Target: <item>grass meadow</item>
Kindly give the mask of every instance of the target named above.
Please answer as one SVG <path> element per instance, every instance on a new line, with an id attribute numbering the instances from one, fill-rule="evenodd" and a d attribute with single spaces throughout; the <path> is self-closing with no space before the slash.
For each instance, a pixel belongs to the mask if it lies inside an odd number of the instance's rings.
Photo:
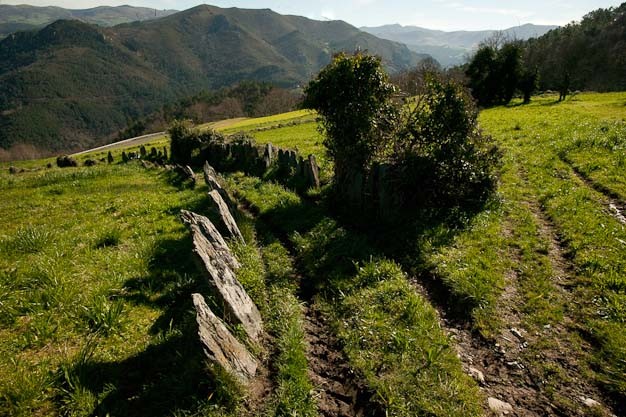
<path id="1" fill-rule="evenodd" d="M 177 217 L 181 208 L 209 215 L 205 185 L 192 188 L 161 169 L 146 169 L 136 162 L 121 164 L 121 153 L 139 149 L 113 149 L 114 163 L 81 168 L 43 168 L 49 160 L 19 162 L 14 165 L 41 170 L 9 175 L 8 164 L 1 165 L 0 242 L 0 414 L 12 416 L 51 415 L 318 416 L 307 356 L 302 303 L 312 303 L 327 316 L 351 367 L 363 379 L 375 403 L 390 416 L 483 416 L 487 396 L 468 372 L 454 340 L 443 326 L 442 315 L 459 320 L 483 346 L 498 343 L 514 323 L 528 335 L 528 346 L 518 355 L 533 380 L 541 380 L 541 393 L 565 415 L 579 415 L 582 405 L 563 388 L 582 379 L 604 391 L 607 400 L 619 405 L 626 391 L 626 226 L 615 213 L 626 206 L 626 93 L 583 93 L 559 103 L 553 95 L 535 97 L 529 106 L 518 103 L 481 111 L 480 126 L 500 146 L 503 156 L 497 195 L 478 212 L 420 213 L 399 227 L 361 227 L 326 201 L 326 190 L 299 194 L 283 185 L 237 173 L 225 175 L 226 187 L 247 208 L 235 214 L 247 242 L 231 246 L 243 266 L 237 275 L 261 310 L 269 336 L 260 346 L 250 346 L 267 371 L 271 393 L 257 401 L 226 376 L 208 365 L 197 340 L 191 292 L 211 293 L 193 264 L 189 234 Z M 333 167 L 326 158 L 314 114 L 300 111 L 265 118 L 231 120 L 214 126 L 226 133 L 247 131 L 258 141 L 317 155 L 328 180 Z M 145 146 L 163 149 L 166 139 Z M 101 159 L 106 152 L 79 157 Z"/>

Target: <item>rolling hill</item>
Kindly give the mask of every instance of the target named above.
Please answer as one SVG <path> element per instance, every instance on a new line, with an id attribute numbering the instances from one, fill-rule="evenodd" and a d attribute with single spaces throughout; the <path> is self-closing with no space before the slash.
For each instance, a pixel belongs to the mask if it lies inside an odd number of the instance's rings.
<path id="1" fill-rule="evenodd" d="M 74 20 L 59 20 L 38 31 L 14 33 L 0 42 L 0 146 L 6 149 L 17 143 L 31 144 L 39 148 L 56 151 L 75 149 L 105 142 L 130 120 L 146 114 L 174 100 L 208 89 L 232 85 L 243 80 L 265 81 L 284 86 L 297 86 L 307 81 L 328 62 L 333 53 L 361 48 L 381 56 L 388 70 L 393 72 L 412 67 L 422 58 L 404 45 L 375 37 L 341 21 L 316 21 L 296 16 L 284 16 L 269 10 L 226 9 L 204 5 L 155 20 L 128 23 L 106 28 Z"/>
<path id="2" fill-rule="evenodd" d="M 378 37 L 404 43 L 413 51 L 430 55 L 446 67 L 460 64 L 464 62 L 466 57 L 479 43 L 499 32 L 494 30 L 474 31 L 455 31 L 449 32 L 434 30 L 413 26 L 404 26 L 396 24 L 376 27 L 362 27 L 361 29 Z M 518 26 L 501 31 L 506 37 L 524 40 L 543 35 L 557 26 L 544 26 L 529 24 Z"/>
<path id="3" fill-rule="evenodd" d="M 127 6 L 112 7 L 108 6 L 102 6 L 93 8 L 76 10 L 50 6 L 46 7 L 41 7 L 26 5 L 0 5 L 0 39 L 14 32 L 19 31 L 39 29 L 57 20 L 64 19 L 73 19 L 104 26 L 113 26 L 118 24 L 152 19 L 176 13 L 176 10 L 158 10 L 150 8 Z"/>

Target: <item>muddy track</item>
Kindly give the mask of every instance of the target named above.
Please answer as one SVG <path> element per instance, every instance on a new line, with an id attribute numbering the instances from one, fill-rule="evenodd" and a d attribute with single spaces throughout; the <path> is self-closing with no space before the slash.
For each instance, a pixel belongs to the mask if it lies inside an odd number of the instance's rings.
<path id="1" fill-rule="evenodd" d="M 340 348 L 338 341 L 329 328 L 321 312 L 314 305 L 305 307 L 305 326 L 306 340 L 308 344 L 309 376 L 315 387 L 315 394 L 320 414 L 326 417 L 351 417 L 372 415 L 371 410 L 368 410 L 369 395 L 366 388 L 349 366 L 348 362 Z"/>
<path id="2" fill-rule="evenodd" d="M 607 405 L 609 401 L 590 380 L 583 364 L 591 351 L 591 346 L 578 335 L 574 319 L 579 302 L 571 291 L 573 274 L 572 266 L 565 255 L 566 251 L 547 215 L 536 202 L 525 202 L 536 220 L 541 238 L 548 243 L 548 255 L 553 272 L 553 287 L 556 300 L 565 308 L 563 321 L 527 331 L 522 310 L 524 299 L 518 291 L 520 276 L 514 269 L 505 276 L 506 286 L 497 306 L 498 313 L 505 326 L 493 340 L 488 340 L 471 331 L 471 325 L 466 318 L 461 318 L 443 301 L 446 291 L 435 277 L 426 280 L 412 279 L 413 286 L 439 310 L 441 326 L 454 342 L 465 371 L 476 380 L 485 396 L 503 401 L 511 405 L 513 409 L 505 414 L 511 416 L 612 416 L 612 412 Z M 544 376 L 548 367 L 559 375 L 545 382 Z M 511 257 L 519 261 L 521 255 L 512 250 Z M 485 411 L 495 413 L 485 404 Z M 504 233 L 511 233 L 510 225 Z"/>
<path id="3" fill-rule="evenodd" d="M 294 277 L 295 281 L 300 282 L 301 287 L 297 294 L 303 305 L 305 341 L 307 345 L 307 359 L 309 370 L 309 377 L 314 387 L 314 395 L 320 415 L 326 417 L 339 417 L 382 416 L 377 405 L 371 404 L 370 400 L 372 396 L 362 378 L 357 375 L 351 368 L 338 340 L 330 328 L 323 314 L 314 303 L 310 288 L 303 286 L 304 279 L 299 275 Z M 258 219 L 258 210 L 240 195 L 236 195 L 236 200 L 239 204 L 239 210 L 252 218 Z M 294 256 L 293 246 L 286 236 L 276 230 L 269 224 L 265 223 L 276 235 L 284 247 Z"/>
<path id="4" fill-rule="evenodd" d="M 569 166 L 579 180 L 589 187 L 604 195 L 608 202 L 607 207 L 608 213 L 615 218 L 622 224 L 626 224 L 626 202 L 622 200 L 620 196 L 610 190 L 602 185 L 594 181 L 573 165 L 573 163 L 565 157 L 561 157 L 560 160 Z"/>

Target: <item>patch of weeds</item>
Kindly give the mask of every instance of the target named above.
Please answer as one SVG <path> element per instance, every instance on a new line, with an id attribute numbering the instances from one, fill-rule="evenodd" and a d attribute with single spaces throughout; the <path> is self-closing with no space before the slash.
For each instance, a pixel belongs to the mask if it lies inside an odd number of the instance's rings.
<path id="1" fill-rule="evenodd" d="M 9 251 L 25 254 L 31 254 L 40 252 L 52 241 L 52 233 L 44 228 L 42 227 L 27 226 L 19 229 L 18 230 L 13 238 L 4 244 L 8 246 Z"/>
<path id="2" fill-rule="evenodd" d="M 56 400 L 62 413 L 66 415 L 75 416 L 87 416 L 92 415 L 97 404 L 97 396 L 83 385 L 83 382 L 87 376 L 90 361 L 91 361 L 97 347 L 96 338 L 89 338 L 85 344 L 75 356 L 61 364 L 56 374 L 56 382 L 58 394 Z"/>
<path id="3" fill-rule="evenodd" d="M 84 307 L 83 317 L 92 332 L 98 332 L 107 335 L 120 331 L 124 323 L 124 303 L 119 300 L 111 301 L 106 297 L 101 295 L 93 298 L 90 304 Z"/>
<path id="4" fill-rule="evenodd" d="M 12 374 L 11 378 L 0 381 L 0 414 L 9 416 L 20 417 L 30 417 L 37 414 L 36 411 L 41 406 L 40 402 L 43 393 L 47 392 L 54 386 L 54 381 L 50 374 L 44 368 L 30 365 L 14 358 L 4 369 Z"/>

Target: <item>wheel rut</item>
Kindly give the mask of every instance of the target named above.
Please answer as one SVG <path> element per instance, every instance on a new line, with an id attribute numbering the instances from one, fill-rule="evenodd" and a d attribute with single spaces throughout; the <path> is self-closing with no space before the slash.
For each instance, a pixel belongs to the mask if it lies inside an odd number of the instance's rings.
<path id="1" fill-rule="evenodd" d="M 536 201 L 525 201 L 525 206 L 530 210 L 537 225 L 539 236 L 548 246 L 547 253 L 553 273 L 552 280 L 555 300 L 564 307 L 563 321 L 540 327 L 526 324 L 523 308 L 524 300 L 519 290 L 522 277 L 514 267 L 505 276 L 506 285 L 497 305 L 498 316 L 505 325 L 493 339 L 487 339 L 472 331 L 471 324 L 452 313 L 440 293 L 445 292 L 435 278 L 411 280 L 416 290 L 427 298 L 439 311 L 441 327 L 447 332 L 454 344 L 465 371 L 476 380 L 485 396 L 505 402 L 512 407 L 508 410 L 496 411 L 498 404 L 492 400 L 485 405 L 486 412 L 492 415 L 525 416 L 613 416 L 613 412 L 609 406 L 610 400 L 590 381 L 588 368 L 584 365 L 592 347 L 577 332 L 575 316 L 580 304 L 572 290 L 574 275 L 572 264 L 566 257 L 567 250 L 561 242 L 555 228 L 547 215 Z M 509 256 L 521 265 L 521 254 L 512 248 Z M 512 234 L 512 224 L 506 224 L 505 234 Z M 547 381 L 546 370 L 556 373 Z M 522 180 L 526 181 L 525 175 L 520 173 Z"/>
<path id="2" fill-rule="evenodd" d="M 598 183 L 594 181 L 586 175 L 569 160 L 565 157 L 561 157 L 561 160 L 570 167 L 577 178 L 587 186 L 600 193 L 606 198 L 605 204 L 608 213 L 615 218 L 621 223 L 626 225 L 626 203 L 620 196 Z"/>
<path id="3" fill-rule="evenodd" d="M 304 328 L 308 345 L 309 373 L 310 378 L 315 386 L 315 395 L 321 416 L 334 417 L 365 416 L 368 410 L 368 396 L 365 387 L 349 366 L 348 362 L 340 348 L 338 341 L 329 328 L 321 312 L 313 305 L 304 306 L 305 314 L 305 324 Z"/>

